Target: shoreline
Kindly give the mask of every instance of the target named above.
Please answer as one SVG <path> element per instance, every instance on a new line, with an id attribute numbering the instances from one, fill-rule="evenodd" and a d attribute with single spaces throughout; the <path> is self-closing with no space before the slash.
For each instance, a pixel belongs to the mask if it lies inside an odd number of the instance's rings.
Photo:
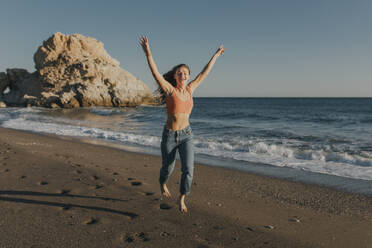
<path id="1" fill-rule="evenodd" d="M 289 167 L 281 167 L 269 164 L 235 160 L 227 158 L 220 158 L 210 157 L 204 154 L 198 154 L 195 159 L 195 163 L 201 164 L 205 166 L 235 170 L 243 172 L 252 173 L 258 176 L 266 176 L 276 178 L 293 182 L 297 182 L 334 189 L 335 190 L 372 196 L 372 180 L 360 179 L 316 172 Z M 42 133 L 26 130 L 10 129 L 13 130 L 51 137 L 101 146 L 109 147 L 127 152 L 142 154 L 143 155 L 160 156 L 160 148 L 159 151 L 152 147 L 147 147 L 124 145 L 117 142 L 112 142 L 95 138 L 58 135 L 50 133 Z M 179 156 L 177 154 L 177 160 L 179 160 Z M 225 165 L 229 163 L 229 167 Z"/>
<path id="2" fill-rule="evenodd" d="M 176 202 L 179 184 L 179 160 L 168 184 L 174 199 L 161 199 L 157 179 L 160 162 L 160 156 L 128 152 L 116 148 L 82 142 L 71 138 L 0 128 L 0 203 L 3 210 L 0 217 L 0 227 L 7 227 L 0 236 L 0 245 L 7 247 L 28 247 L 32 245 L 59 247 L 71 246 L 76 247 L 162 247 L 163 245 L 185 247 L 367 247 L 372 241 L 369 230 L 372 219 L 372 197 L 365 195 L 341 191 L 318 185 L 314 185 L 197 163 L 195 167 L 194 181 L 190 196 L 185 200 L 189 210 L 189 214 L 183 215 L 178 212 Z"/>

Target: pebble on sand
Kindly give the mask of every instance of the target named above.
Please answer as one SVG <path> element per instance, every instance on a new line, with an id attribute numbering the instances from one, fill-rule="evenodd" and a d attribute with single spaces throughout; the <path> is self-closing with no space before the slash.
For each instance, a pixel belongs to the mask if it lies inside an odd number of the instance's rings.
<path id="1" fill-rule="evenodd" d="M 299 223 L 300 221 L 298 218 L 294 217 L 289 220 L 292 222 Z"/>

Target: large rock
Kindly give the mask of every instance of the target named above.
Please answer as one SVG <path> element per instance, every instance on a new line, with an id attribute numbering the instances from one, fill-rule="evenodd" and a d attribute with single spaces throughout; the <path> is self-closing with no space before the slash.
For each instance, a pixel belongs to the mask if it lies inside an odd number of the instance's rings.
<path id="1" fill-rule="evenodd" d="M 65 108 L 99 106 L 135 106 L 144 103 L 152 103 L 154 99 L 150 89 L 141 81 L 125 70 L 120 67 L 120 63 L 116 60 L 110 57 L 105 50 L 103 43 L 93 38 L 83 36 L 79 34 L 67 35 L 60 33 L 56 33 L 42 44 L 34 55 L 35 67 L 37 71 L 30 73 L 22 69 L 7 69 L 7 73 L 0 73 L 0 94 L 2 99 L 7 105 L 26 106 L 61 107 Z M 8 86 L 10 91 L 4 95 L 3 92 Z"/>

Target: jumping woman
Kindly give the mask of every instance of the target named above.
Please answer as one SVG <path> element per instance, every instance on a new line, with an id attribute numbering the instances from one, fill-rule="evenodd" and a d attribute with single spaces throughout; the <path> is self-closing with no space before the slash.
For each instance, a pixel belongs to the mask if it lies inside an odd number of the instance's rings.
<path id="1" fill-rule="evenodd" d="M 189 194 L 192 183 L 194 164 L 193 137 L 192 131 L 189 123 L 189 119 L 193 106 L 193 100 L 192 96 L 195 89 L 199 86 L 209 73 L 217 58 L 224 53 L 225 48 L 221 45 L 199 75 L 189 83 L 190 75 L 190 70 L 188 66 L 184 64 L 177 65 L 170 71 L 163 75 L 160 74 L 154 61 L 150 50 L 148 38 L 145 36 L 140 37 L 140 43 L 145 53 L 149 67 L 155 80 L 159 86 L 160 98 L 162 103 L 166 103 L 167 116 L 167 120 L 163 130 L 161 145 L 162 163 L 159 180 L 161 192 L 162 195 L 168 198 L 171 196 L 166 184 L 174 168 L 177 149 L 180 156 L 182 173 L 180 186 L 179 209 L 182 213 L 187 213 L 187 208 L 185 204 L 185 196 Z"/>

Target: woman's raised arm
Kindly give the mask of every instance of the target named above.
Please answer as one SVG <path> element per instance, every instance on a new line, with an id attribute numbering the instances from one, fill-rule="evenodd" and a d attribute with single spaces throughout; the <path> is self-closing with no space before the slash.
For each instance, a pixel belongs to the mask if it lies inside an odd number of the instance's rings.
<path id="1" fill-rule="evenodd" d="M 204 68 L 197 76 L 194 80 L 189 83 L 189 86 L 193 92 L 197 87 L 198 87 L 207 76 L 209 73 L 218 57 L 224 53 L 225 49 L 222 45 L 221 45 Z"/>
<path id="2" fill-rule="evenodd" d="M 144 51 L 147 58 L 147 61 L 153 76 L 156 81 L 160 87 L 166 94 L 170 94 L 173 90 L 173 87 L 168 81 L 167 82 L 159 72 L 155 63 L 152 57 L 152 54 L 150 50 L 148 39 L 146 36 L 141 36 L 140 40 L 140 44 L 142 47 Z"/>

